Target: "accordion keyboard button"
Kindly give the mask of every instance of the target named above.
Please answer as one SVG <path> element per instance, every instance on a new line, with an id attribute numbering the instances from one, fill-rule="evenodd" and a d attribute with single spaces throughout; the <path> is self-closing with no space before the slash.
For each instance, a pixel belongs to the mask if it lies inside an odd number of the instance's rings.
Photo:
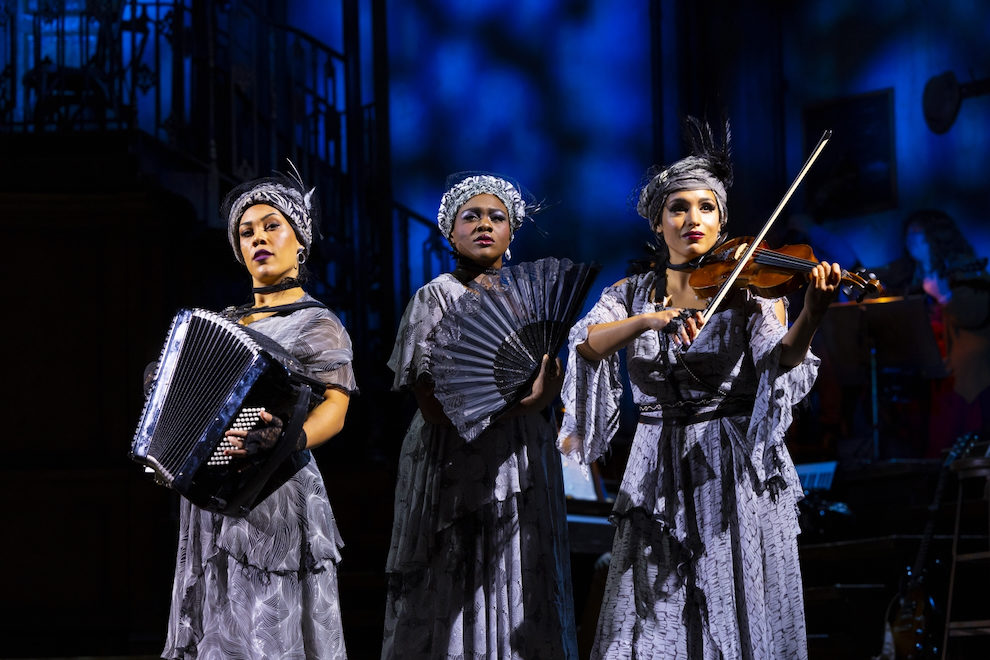
<path id="1" fill-rule="evenodd" d="M 232 423 L 229 429 L 236 430 L 250 430 L 256 427 L 260 421 L 260 413 L 266 409 L 263 407 L 247 407 L 242 409 Z M 235 449 L 234 445 L 228 440 L 226 436 L 222 436 L 210 458 L 207 462 L 207 466 L 225 466 L 231 464 L 232 458 L 224 453 L 227 449 Z"/>

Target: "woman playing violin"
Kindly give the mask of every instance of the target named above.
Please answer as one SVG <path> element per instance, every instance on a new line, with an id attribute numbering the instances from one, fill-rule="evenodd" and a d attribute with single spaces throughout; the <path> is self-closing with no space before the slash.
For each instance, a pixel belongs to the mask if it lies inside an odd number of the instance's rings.
<path id="1" fill-rule="evenodd" d="M 727 124 L 719 147 L 708 124 L 690 117 L 692 154 L 655 174 L 640 193 L 637 211 L 648 220 L 659 244 L 655 268 L 606 288 L 596 306 L 571 330 L 569 359 L 563 394 L 566 413 L 558 444 L 568 455 L 588 464 L 604 454 L 617 429 L 621 386 L 617 351 L 626 347 L 630 383 L 641 415 L 611 519 L 617 528 L 592 658 L 807 658 L 807 646 L 796 538 L 799 531 L 795 505 L 803 491 L 784 441 L 793 408 L 811 389 L 820 362 L 808 349 L 821 317 L 838 292 L 841 271 L 837 264 L 816 264 L 811 271 L 804 309 L 788 330 L 784 299 L 771 300 L 740 289 L 728 295 L 706 323 L 697 309 L 705 305 L 688 283 L 698 260 L 715 246 L 727 221 L 726 190 L 732 181 Z"/>

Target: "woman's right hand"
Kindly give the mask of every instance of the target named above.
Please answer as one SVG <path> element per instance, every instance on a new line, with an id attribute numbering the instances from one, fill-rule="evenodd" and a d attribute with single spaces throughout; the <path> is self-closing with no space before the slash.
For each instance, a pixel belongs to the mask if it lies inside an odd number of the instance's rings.
<path id="1" fill-rule="evenodd" d="M 644 313 L 639 316 L 645 324 L 644 332 L 647 329 L 670 334 L 674 342 L 679 345 L 689 346 L 697 336 L 704 322 L 701 312 L 697 312 L 690 316 L 684 316 L 684 310 L 675 308 L 656 312 Z"/>
<path id="2" fill-rule="evenodd" d="M 578 353 L 587 360 L 596 361 L 607 358 L 626 346 L 637 337 L 650 330 L 670 333 L 677 344 L 688 345 L 695 339 L 704 323 L 701 311 L 685 318 L 681 309 L 673 308 L 657 312 L 646 313 L 611 322 L 589 326 L 587 340 L 577 346 Z M 673 322 L 682 327 L 673 326 Z"/>
<path id="3" fill-rule="evenodd" d="M 425 380 L 413 386 L 412 390 L 417 402 L 419 408 L 425 421 L 430 424 L 437 426 L 453 427 L 453 424 L 443 409 L 442 405 L 436 397 L 434 393 L 434 383 L 429 380 Z"/>

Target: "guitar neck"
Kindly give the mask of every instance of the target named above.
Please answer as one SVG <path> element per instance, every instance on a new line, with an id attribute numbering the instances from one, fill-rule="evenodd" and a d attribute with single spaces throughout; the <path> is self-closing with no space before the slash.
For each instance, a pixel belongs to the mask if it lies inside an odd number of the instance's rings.
<path id="1" fill-rule="evenodd" d="M 920 575 L 923 568 L 929 544 L 933 534 L 936 517 L 939 507 L 939 502 L 941 493 L 939 489 L 937 493 L 935 501 L 931 506 L 931 510 L 915 560 L 912 566 L 912 579 L 916 580 Z M 945 476 L 941 475 L 939 483 L 940 490 Z"/>
<path id="2" fill-rule="evenodd" d="M 929 514 L 921 543 L 912 568 L 912 581 L 917 581 L 923 569 L 929 544 L 932 536 L 947 478 L 949 465 L 962 453 L 964 449 L 973 439 L 973 435 L 964 435 L 956 441 L 941 468 L 935 494 L 933 501 L 929 508 Z"/>

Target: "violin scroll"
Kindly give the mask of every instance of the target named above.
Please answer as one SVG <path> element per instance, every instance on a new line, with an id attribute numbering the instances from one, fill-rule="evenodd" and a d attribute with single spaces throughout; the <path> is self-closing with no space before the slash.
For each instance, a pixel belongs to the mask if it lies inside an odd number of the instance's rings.
<path id="1" fill-rule="evenodd" d="M 842 290 L 844 294 L 860 303 L 866 298 L 875 298 L 883 295 L 884 289 L 881 283 L 874 273 L 866 271 L 866 268 L 861 267 L 852 272 L 842 270 Z"/>

